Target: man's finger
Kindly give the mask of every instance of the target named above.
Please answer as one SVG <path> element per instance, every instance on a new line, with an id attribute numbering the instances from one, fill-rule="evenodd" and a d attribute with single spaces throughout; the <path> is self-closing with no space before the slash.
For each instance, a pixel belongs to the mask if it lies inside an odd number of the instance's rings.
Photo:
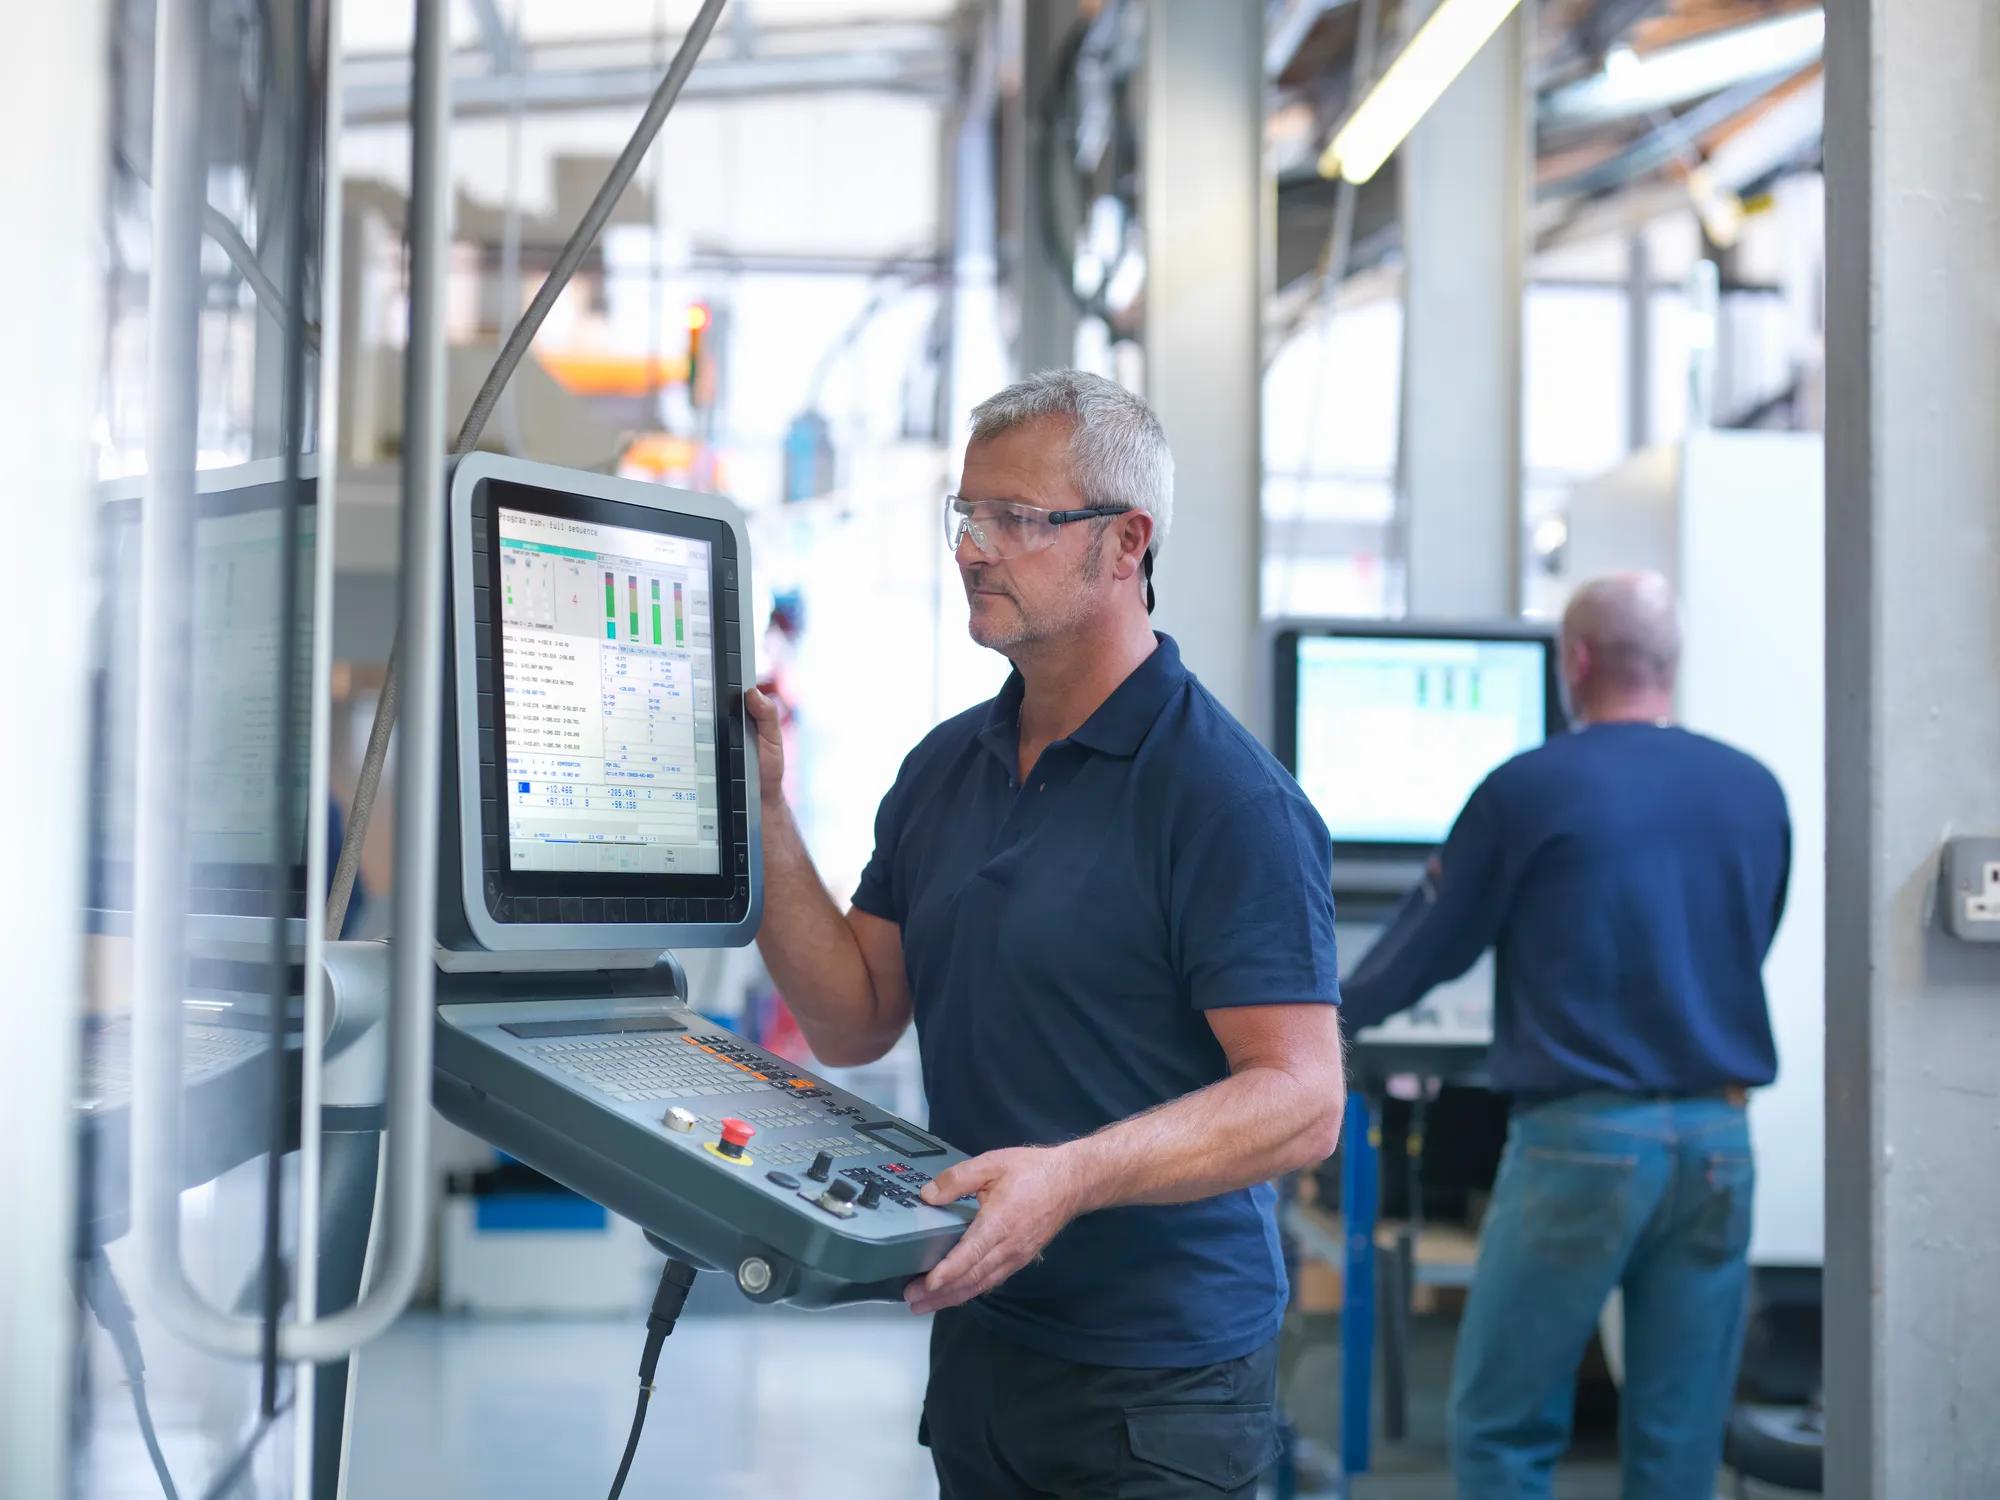
<path id="1" fill-rule="evenodd" d="M 955 1292 L 965 1285 L 978 1283 L 987 1278 L 993 1267 L 1011 1262 L 1011 1267 L 1003 1274 L 1010 1275 L 1028 1260 L 1029 1253 L 1020 1236 L 1005 1230 L 974 1246 L 962 1263 L 950 1265 L 950 1276 L 939 1276 L 948 1264 L 943 1262 L 919 1286 L 919 1295 L 927 1297 L 945 1291 Z"/>
<path id="2" fill-rule="evenodd" d="M 976 1217 L 968 1232 L 923 1280 L 921 1285 L 930 1290 L 935 1290 L 961 1278 L 989 1252 L 1004 1236 L 1004 1230 L 996 1223 Z"/>
<path id="3" fill-rule="evenodd" d="M 780 729 L 778 708 L 775 703 L 758 688 L 752 687 L 745 692 L 744 701 L 750 716 L 757 726 L 760 736 L 778 742 Z"/>
<path id="4" fill-rule="evenodd" d="M 936 1290 L 919 1284 L 911 1300 L 912 1310 L 920 1314 L 934 1312 L 973 1300 L 1010 1278 L 1026 1264 L 1028 1258 L 1018 1250 L 1001 1246 L 984 1256 L 968 1276 Z"/>
<path id="5" fill-rule="evenodd" d="M 990 1185 L 997 1173 L 988 1153 L 957 1164 L 947 1169 L 922 1187 L 919 1194 L 922 1200 L 933 1205 L 941 1205 L 981 1191 Z"/>

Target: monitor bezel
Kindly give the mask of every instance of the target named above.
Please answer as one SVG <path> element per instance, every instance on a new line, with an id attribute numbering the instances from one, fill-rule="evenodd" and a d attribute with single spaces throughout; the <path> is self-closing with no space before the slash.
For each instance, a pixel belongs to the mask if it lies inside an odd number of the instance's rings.
<path id="1" fill-rule="evenodd" d="M 1404 620 L 1294 619 L 1275 622 L 1272 633 L 1274 676 L 1274 752 L 1289 773 L 1296 777 L 1298 757 L 1298 652 L 1301 639 L 1407 640 L 1491 644 L 1538 644 L 1542 649 L 1544 676 L 1544 744 L 1568 729 L 1561 684 L 1556 632 L 1552 624 L 1533 621 L 1507 622 L 1477 622 L 1438 620 Z M 1439 845 L 1435 840 L 1343 840 L 1334 832 L 1333 846 L 1337 869 L 1345 861 L 1394 865 L 1416 860 Z"/>
<path id="2" fill-rule="evenodd" d="M 674 948 L 742 946 L 754 937 L 762 912 L 761 822 L 753 736 L 746 719 L 741 693 L 756 682 L 749 602 L 752 596 L 748 536 L 740 511 L 726 498 L 479 452 L 456 461 L 451 478 L 448 536 L 454 745 L 446 768 L 457 784 L 444 792 L 457 814 L 457 889 L 449 893 L 467 937 L 490 954 L 665 951 Z M 732 811 L 746 820 L 741 867 L 732 869 L 733 831 L 723 833 L 725 874 L 714 877 L 717 891 L 672 899 L 701 902 L 733 900 L 736 881 L 747 885 L 740 916 L 674 921 L 501 921 L 487 905 L 488 893 L 514 895 L 509 882 L 524 876 L 564 878 L 561 872 L 513 872 L 505 855 L 505 796 L 496 799 L 500 827 L 487 830 L 483 805 L 481 737 L 491 729 L 498 767 L 504 732 L 498 702 L 488 702 L 491 725 L 482 722 L 481 691 L 478 640 L 488 631 L 497 672 L 500 620 L 477 621 L 476 590 L 492 587 L 490 577 L 475 576 L 473 533 L 475 517 L 490 518 L 506 501 L 495 485 L 532 489 L 600 524 L 688 536 L 668 519 L 683 517 L 718 528 L 711 546 L 711 589 L 717 650 L 718 826 L 732 830 Z M 708 877 L 598 873 L 567 878 L 614 882 L 707 881 Z M 739 805 L 728 801 L 730 754 L 740 748 L 745 768 Z M 578 901 L 642 898 L 630 885 L 624 892 L 578 893 Z M 734 590 L 723 587 L 724 540 L 733 552 Z M 486 862 L 486 838 L 497 840 L 498 869 Z M 487 556 L 497 558 L 497 538 L 489 523 Z M 441 939 L 452 948 L 448 923 L 441 912 Z"/>

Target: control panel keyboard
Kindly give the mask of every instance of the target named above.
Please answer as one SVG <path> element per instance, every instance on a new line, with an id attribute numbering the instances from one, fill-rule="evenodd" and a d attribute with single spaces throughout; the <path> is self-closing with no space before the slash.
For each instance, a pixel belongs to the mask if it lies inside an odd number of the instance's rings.
<path id="1" fill-rule="evenodd" d="M 925 1131 L 677 1006 L 551 1000 L 443 1005 L 439 1010 L 437 1103 L 442 1112 L 538 1169 L 640 1224 L 697 1263 L 739 1270 L 739 1285 L 756 1300 L 783 1300 L 809 1306 L 890 1298 L 944 1255 L 976 1211 L 975 1200 L 933 1207 L 916 1195 L 934 1174 L 964 1157 Z"/>
<path id="2" fill-rule="evenodd" d="M 88 1029 L 83 1042 L 81 1076 L 77 1098 L 78 1108 L 89 1111 L 127 1102 L 132 1092 L 131 1025 L 129 1017 L 120 1017 Z M 183 1023 L 181 1034 L 181 1063 L 183 1087 L 190 1086 L 268 1050 L 270 1041 L 264 1033 L 246 1028 Z"/>
<path id="3" fill-rule="evenodd" d="M 671 1037 L 632 1035 L 532 1044 L 525 1049 L 561 1071 L 624 1103 L 673 1103 L 689 1110 L 698 1131 L 717 1135 L 725 1118 L 741 1118 L 762 1134 L 788 1133 L 785 1142 L 755 1152 L 754 1161 L 773 1168 L 808 1164 L 822 1151 L 836 1160 L 880 1153 L 881 1145 L 842 1130 L 801 1140 L 796 1133 L 801 1127 L 838 1125 L 865 1118 L 869 1111 L 835 1101 L 826 1085 L 797 1073 L 767 1053 L 726 1036 L 680 1034 Z M 779 1104 L 726 1109 L 706 1101 L 741 1099 L 750 1084 L 766 1084 L 782 1096 Z"/>

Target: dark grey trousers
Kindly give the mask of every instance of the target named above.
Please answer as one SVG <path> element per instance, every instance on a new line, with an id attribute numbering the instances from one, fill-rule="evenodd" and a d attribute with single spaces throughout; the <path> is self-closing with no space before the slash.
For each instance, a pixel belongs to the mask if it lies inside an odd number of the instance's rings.
<path id="1" fill-rule="evenodd" d="M 1279 1450 L 1275 1404 L 1276 1343 L 1235 1360 L 1190 1369 L 1117 1367 L 1076 1363 L 1037 1353 L 992 1332 L 962 1307 L 936 1314 L 932 1330 L 930 1376 L 919 1440 L 930 1448 L 944 1500 L 1249 1500 Z"/>

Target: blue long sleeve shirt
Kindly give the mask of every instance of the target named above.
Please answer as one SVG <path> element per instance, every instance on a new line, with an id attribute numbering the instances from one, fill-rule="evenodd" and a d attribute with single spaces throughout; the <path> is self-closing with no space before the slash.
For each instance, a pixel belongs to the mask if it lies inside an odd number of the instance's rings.
<path id="1" fill-rule="evenodd" d="M 1521 1098 L 1550 1098 L 1600 1089 L 1637 1093 L 1690 1093 L 1771 1082 L 1777 1064 L 1760 970 L 1783 912 L 1790 862 L 1790 824 L 1783 794 L 1774 776 L 1750 755 L 1680 728 L 1607 722 L 1564 735 L 1497 768 L 1474 792 L 1428 871 L 1342 990 L 1345 1024 L 1358 1031 L 1418 1002 L 1431 987 L 1462 975 L 1489 945 L 1496 950 L 1494 1041 L 1487 1064 L 1494 1089 Z"/>

